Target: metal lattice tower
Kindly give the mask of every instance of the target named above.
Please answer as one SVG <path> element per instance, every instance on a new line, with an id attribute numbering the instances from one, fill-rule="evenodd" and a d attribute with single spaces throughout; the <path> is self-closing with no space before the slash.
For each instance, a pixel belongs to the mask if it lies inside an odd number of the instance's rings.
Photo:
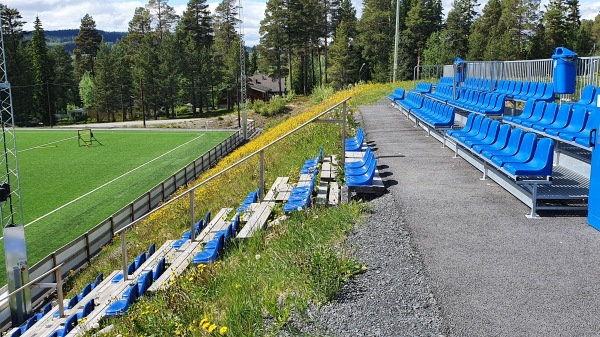
<path id="1" fill-rule="evenodd" d="M 6 70 L 6 62 L 3 33 L 0 27 L 0 32 L 2 39 L 0 50 L 0 122 L 2 129 L 0 143 L 3 147 L 3 152 L 0 157 L 0 165 L 2 168 L 0 180 L 0 222 L 3 227 L 18 224 L 23 224 L 23 214 L 21 201 L 16 143 L 14 124 L 11 89 Z M 3 201 L 5 195 L 7 200 Z M 4 194 L 9 191 L 8 195 Z"/>
<path id="2" fill-rule="evenodd" d="M 29 275 L 27 263 L 27 256 L 23 222 L 23 214 L 20 187 L 14 119 L 12 100 L 11 87 L 8 79 L 4 43 L 4 37 L 0 20 L 0 122 L 1 129 L 0 138 L 0 143 L 3 147 L 0 151 L 0 224 L 2 224 L 9 293 L 29 282 Z M 13 324 L 21 324 L 31 313 L 31 295 L 29 287 L 19 293 L 10 296 L 9 302 Z"/>
<path id="3" fill-rule="evenodd" d="M 247 82 L 245 70 L 245 50 L 244 39 L 243 16 L 243 11 L 242 0 L 239 0 L 239 6 L 238 10 L 239 20 L 240 50 L 240 102 L 242 118 L 242 123 L 243 139 L 248 139 L 247 130 L 247 113 L 246 109 L 247 89 Z"/>

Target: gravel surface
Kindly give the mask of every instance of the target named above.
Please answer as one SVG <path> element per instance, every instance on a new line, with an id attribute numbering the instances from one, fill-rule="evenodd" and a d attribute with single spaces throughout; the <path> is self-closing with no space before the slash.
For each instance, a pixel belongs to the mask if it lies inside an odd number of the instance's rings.
<path id="1" fill-rule="evenodd" d="M 338 299 L 320 308 L 308 311 L 308 323 L 298 330 L 309 335 L 330 336 L 600 336 L 600 298 L 596 282 L 600 277 L 600 233 L 586 224 L 586 218 L 563 214 L 535 220 L 526 218 L 529 209 L 508 192 L 490 180 L 480 181 L 481 173 L 461 158 L 452 158 L 453 153 L 405 118 L 400 112 L 383 101 L 378 104 L 361 108 L 361 116 L 368 140 L 374 148 L 389 193 L 370 201 L 372 212 L 363 224 L 357 225 L 349 238 L 359 261 L 368 265 L 368 271 L 354 277 L 343 289 Z"/>

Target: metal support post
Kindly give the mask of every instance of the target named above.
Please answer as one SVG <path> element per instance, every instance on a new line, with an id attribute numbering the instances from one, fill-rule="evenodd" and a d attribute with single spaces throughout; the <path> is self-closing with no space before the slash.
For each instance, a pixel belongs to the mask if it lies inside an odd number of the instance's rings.
<path id="1" fill-rule="evenodd" d="M 191 192 L 190 190 L 190 217 L 191 221 L 190 230 L 190 242 L 195 240 L 195 234 L 196 236 L 195 229 L 195 211 L 194 213 L 195 205 L 195 194 L 193 189 Z"/>
<path id="2" fill-rule="evenodd" d="M 537 184 L 533 184 L 531 185 L 532 189 L 532 198 L 531 200 L 532 204 L 531 209 L 531 213 L 525 216 L 528 218 L 533 219 L 539 219 L 540 217 L 537 213 Z"/>
<path id="3" fill-rule="evenodd" d="M 342 115 L 342 148 L 341 167 L 344 167 L 345 161 L 345 144 L 346 140 L 347 116 L 347 102 L 345 101 L 343 102 Z"/>
<path id="4" fill-rule="evenodd" d="M 264 180 L 265 174 L 264 176 L 265 164 L 264 149 L 260 151 L 260 164 L 259 183 L 259 187 L 260 185 L 259 192 L 259 201 L 262 201 L 264 197 L 265 193 L 264 194 L 265 185 Z"/>
<path id="5" fill-rule="evenodd" d="M 59 313 L 60 317 L 64 317 L 64 299 L 62 285 L 63 287 L 61 267 L 60 264 L 57 270 L 56 268 L 55 275 L 58 301 Z"/>
<path id="6" fill-rule="evenodd" d="M 127 258 L 126 241 L 125 230 L 122 230 L 120 234 L 121 238 L 122 258 L 123 278 L 123 281 L 126 282 L 128 278 L 127 267 Z"/>

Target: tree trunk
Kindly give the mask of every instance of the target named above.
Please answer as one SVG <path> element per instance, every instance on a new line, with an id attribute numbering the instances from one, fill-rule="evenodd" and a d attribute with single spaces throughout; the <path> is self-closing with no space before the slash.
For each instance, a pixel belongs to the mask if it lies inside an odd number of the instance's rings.
<path id="1" fill-rule="evenodd" d="M 292 62 L 292 55 L 291 46 L 288 50 L 288 65 L 289 81 L 290 91 L 293 91 L 293 81 Z"/>
<path id="2" fill-rule="evenodd" d="M 281 75 L 281 55 L 279 52 L 277 55 L 277 63 L 278 79 L 279 91 L 279 95 L 282 95 L 283 91 L 282 90 L 282 85 L 281 80 L 282 82 Z"/>

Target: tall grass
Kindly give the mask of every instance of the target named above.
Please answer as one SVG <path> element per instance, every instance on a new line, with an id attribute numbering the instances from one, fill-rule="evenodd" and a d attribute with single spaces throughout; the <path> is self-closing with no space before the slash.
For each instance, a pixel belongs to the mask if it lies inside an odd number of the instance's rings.
<path id="1" fill-rule="evenodd" d="M 281 329 L 287 329 L 290 315 L 294 312 L 302 313 L 309 303 L 322 303 L 331 299 L 347 277 L 361 270 L 362 266 L 344 254 L 344 238 L 361 213 L 362 207 L 355 203 L 331 209 L 317 209 L 304 213 L 295 214 L 288 220 L 243 242 L 230 244 L 222 261 L 208 267 L 190 268 L 173 282 L 170 289 L 147 296 L 131 308 L 124 319 L 109 320 L 107 324 L 115 324 L 114 334 L 120 333 L 124 336 L 152 335 L 159 336 L 197 336 L 214 335 L 224 332 L 232 336 L 253 336 L 274 335 Z M 319 146 L 323 146 L 325 154 L 340 153 L 341 133 L 339 125 L 327 124 L 312 124 L 267 150 L 265 155 L 267 187 L 279 176 L 298 177 L 299 170 L 304 160 L 317 154 Z M 355 103 L 350 104 L 351 110 L 357 106 L 377 101 L 393 89 L 393 85 L 363 85 L 335 94 L 301 114 L 290 118 L 235 151 L 197 180 L 206 179 L 279 137 L 345 98 L 352 96 Z M 258 160 L 254 159 L 240 165 L 198 189 L 195 195 L 196 204 L 201 206 L 195 210 L 198 217 L 210 210 L 216 212 L 220 207 L 236 207 L 249 191 L 255 189 L 258 184 Z M 152 242 L 161 243 L 168 239 L 176 238 L 189 227 L 189 201 L 183 198 L 157 212 L 134 228 L 128 235 L 128 256 L 136 256 Z M 115 242 L 88 268 L 75 278 L 69 294 L 73 294 L 100 272 L 107 274 L 120 267 L 119 243 Z M 274 211 L 281 216 L 281 208 Z"/>

